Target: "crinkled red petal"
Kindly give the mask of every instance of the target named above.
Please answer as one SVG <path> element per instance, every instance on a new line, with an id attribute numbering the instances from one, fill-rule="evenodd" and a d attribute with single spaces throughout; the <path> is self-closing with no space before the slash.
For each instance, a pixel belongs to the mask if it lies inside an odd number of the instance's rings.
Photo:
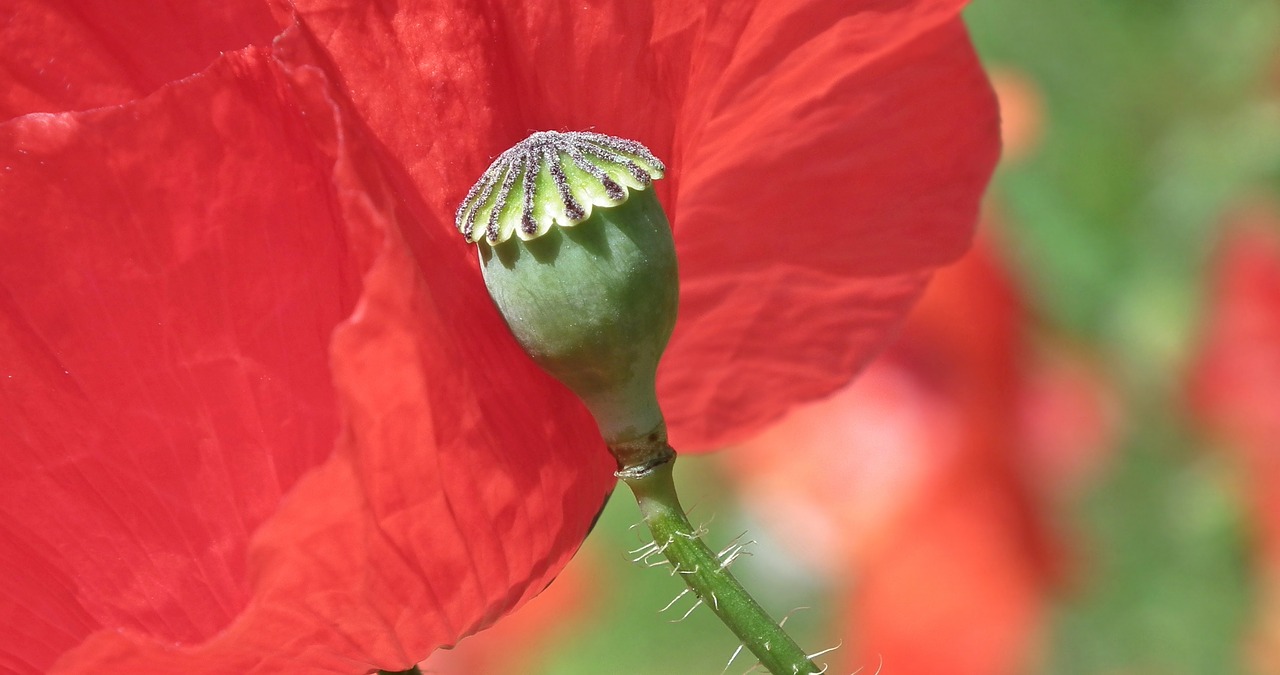
<path id="1" fill-rule="evenodd" d="M 0 598 L 21 621 L 0 639 L 0 662 L 18 672 L 160 672 L 279 672 L 284 664 L 312 672 L 400 668 L 494 620 L 543 588 L 578 546 L 612 482 L 608 460 L 581 408 L 507 342 L 471 267 L 450 256 L 424 264 L 404 243 L 398 196 L 363 147 L 319 68 L 308 65 L 298 36 L 287 36 L 275 55 L 255 48 L 228 55 L 209 70 L 135 104 L 88 113 L 24 116 L 1 126 L 6 180 L 0 241 L 9 253 L 0 266 L 4 410 L 17 411 L 0 433 L 8 463 L 0 505 L 6 532 L 1 555 L 40 573 L 5 577 Z"/>
<path id="2" fill-rule="evenodd" d="M 281 29 L 262 0 L 186 0 L 179 2 L 140 0 L 117 2 L 110 0 L 14 0 L 6 3 L 0 36 L 0 122 L 30 112 L 65 112 L 120 104 L 147 95 L 168 83 L 203 70 L 222 53 L 253 45 L 266 46 Z"/>
<path id="3" fill-rule="evenodd" d="M 797 404 L 831 393 L 849 380 L 879 348 L 910 307 L 932 268 L 955 259 L 968 245 L 978 204 L 998 151 L 997 115 L 991 91 L 956 13 L 960 3 L 899 3 L 870 9 L 843 3 L 808 3 L 802 9 L 767 3 L 747 18 L 718 77 L 687 105 L 696 112 L 677 137 L 681 169 L 675 208 L 682 283 L 681 319 L 660 372 L 660 392 L 677 449 L 704 450 L 748 437 Z"/>
<path id="4" fill-rule="evenodd" d="M 39 77 L 40 35 L 22 37 L 9 70 L 33 81 L 7 101 L 9 115 L 133 103 L 81 114 L 27 115 L 6 123 L 0 308 L 13 377 L 0 390 L 21 423 L 1 432 L 13 456 L 2 555 L 50 571 L 34 581 L 14 574 L 3 588 L 32 628 L 9 636 L 0 655 L 28 671 L 41 671 L 67 650 L 60 667 L 274 672 L 285 662 L 334 671 L 400 666 L 500 616 L 541 588 L 576 547 L 612 478 L 581 405 L 527 364 L 482 293 L 472 253 L 451 232 L 451 210 L 491 157 L 535 128 L 589 128 L 639 139 L 672 162 L 672 179 L 658 188 L 676 223 L 686 290 L 682 318 L 662 378 L 675 442 L 696 450 L 748 433 L 802 400 L 830 392 L 860 368 L 919 292 L 930 269 L 963 249 L 975 203 L 995 155 L 995 122 L 990 96 L 951 2 L 803 3 L 787 9 L 741 3 L 695 8 L 619 2 L 589 13 L 558 3 L 375 3 L 340 1 L 277 4 L 271 20 L 238 7 L 138 19 L 126 46 L 107 43 L 44 81 Z M 59 18 L 68 30 L 45 30 L 58 54 L 67 41 L 95 45 L 111 17 L 68 18 L 52 11 L 16 29 Z M 272 47 L 230 53 L 207 71 L 155 90 L 164 80 L 199 71 L 217 52 L 255 43 L 296 19 L 301 26 Z M 842 216 L 816 228 L 796 225 L 798 202 Z M 168 39 L 149 54 L 146 41 L 162 31 Z M 805 150 L 809 174 L 792 166 Z"/>
<path id="5" fill-rule="evenodd" d="M 490 159 L 535 129 L 590 129 L 640 140 L 666 160 L 673 170 L 657 187 L 673 221 L 680 255 L 682 292 L 680 321 L 660 374 L 661 397 L 676 447 L 686 451 L 705 450 L 751 435 L 795 404 L 828 394 L 846 382 L 878 349 L 918 295 L 931 269 L 956 258 L 968 245 L 980 198 L 998 153 L 998 122 L 993 96 L 958 17 L 962 2 L 893 1 L 865 7 L 841 3 L 613 3 L 586 12 L 558 3 L 508 2 L 493 6 L 458 1 L 449 10 L 405 3 L 390 15 L 372 3 L 316 2 L 297 3 L 304 25 L 315 35 L 390 163 L 398 164 L 420 200 L 408 205 L 422 213 L 449 214 Z"/>

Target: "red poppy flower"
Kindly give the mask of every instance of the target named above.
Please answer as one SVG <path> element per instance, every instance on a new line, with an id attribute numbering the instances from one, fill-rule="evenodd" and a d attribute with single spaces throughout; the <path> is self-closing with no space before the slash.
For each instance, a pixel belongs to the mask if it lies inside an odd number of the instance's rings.
<path id="1" fill-rule="evenodd" d="M 798 551 L 836 582 L 848 585 L 845 647 L 834 655 L 833 673 L 875 667 L 882 658 L 885 672 L 906 675 L 991 675 L 1024 671 L 1040 624 L 1047 586 L 1058 572 L 1060 548 L 1046 523 L 1044 497 L 1033 463 L 1047 460 L 1056 467 L 1077 465 L 1061 453 L 1096 455 L 1094 444 L 1107 437 L 1099 396 L 1078 394 L 1080 367 L 1039 371 L 1025 333 L 1027 318 L 1015 290 L 989 248 L 978 247 L 959 263 L 941 272 L 903 328 L 902 337 L 853 384 L 827 400 L 798 409 L 772 429 L 725 456 L 749 504 Z M 1073 375 L 1065 384 L 1046 381 L 1065 371 Z M 1076 427 L 1083 422 L 1103 425 L 1083 434 Z"/>
<path id="2" fill-rule="evenodd" d="M 1243 493 L 1252 505 L 1259 544 L 1258 565 L 1264 590 L 1253 654 L 1258 672 L 1273 672 L 1280 666 L 1280 444 L 1280 311 L 1280 214 L 1275 204 L 1256 204 L 1230 217 L 1223 242 L 1217 254 L 1202 352 L 1192 375 L 1191 398 L 1195 412 L 1239 466 Z"/>
<path id="3" fill-rule="evenodd" d="M 711 448 L 750 433 L 797 402 L 833 391 L 862 365 L 921 289 L 931 269 L 960 255 L 996 153 L 994 103 L 952 1 L 525 3 L 205 0 L 178 4 L 15 0 L 4 24 L 0 74 L 0 402 L 5 468 L 0 480 L 1 668 L 19 672 L 351 672 L 403 668 L 497 619 L 542 590 L 579 545 L 613 482 L 611 462 L 582 406 L 520 354 L 485 296 L 473 255 L 451 229 L 452 209 L 491 158 L 532 129 L 590 129 L 643 141 L 673 167 L 659 192 L 674 222 L 682 264 L 682 316 L 661 377 L 673 442 L 688 450 Z"/>

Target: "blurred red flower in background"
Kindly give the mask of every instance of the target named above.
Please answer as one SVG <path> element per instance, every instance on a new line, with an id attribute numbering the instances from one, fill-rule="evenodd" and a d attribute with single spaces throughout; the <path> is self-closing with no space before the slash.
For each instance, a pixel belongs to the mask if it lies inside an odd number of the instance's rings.
<path id="1" fill-rule="evenodd" d="M 1031 336 L 1034 318 L 989 240 L 938 274 L 895 342 L 855 383 L 826 400 L 799 408 L 774 427 L 723 457 L 740 483 L 745 502 L 794 550 L 846 590 L 844 634 L 835 672 L 874 667 L 880 660 L 893 675 L 997 675 L 1024 671 L 1032 657 L 1049 586 L 1061 576 L 1063 547 L 1048 521 L 1052 501 L 1069 498 L 1084 479 L 1097 471 L 1116 432 L 1116 400 L 1099 367 L 1078 351 Z M 1000 104 L 1006 161 L 1021 161 L 1033 152 L 1045 120 L 1035 81 L 1014 69 L 995 67 L 991 75 Z M 992 214 L 988 224 L 998 231 L 999 220 Z"/>
<path id="2" fill-rule="evenodd" d="M 0 481 L 0 668 L 15 672 L 360 672 L 407 667 L 438 647 L 484 627 L 541 591 L 577 548 L 613 482 L 611 462 L 582 407 L 520 354 L 484 293 L 473 256 L 450 229 L 452 208 L 490 158 L 534 129 L 593 129 L 645 142 L 674 169 L 658 190 L 677 229 L 683 310 L 660 380 L 674 444 L 702 450 L 742 438 L 802 401 L 833 391 L 862 366 L 920 292 L 931 270 L 962 253 L 997 150 L 992 97 L 957 14 L 963 2 L 889 0 L 858 7 L 827 3 L 479 3 L 249 2 L 132 3 L 17 1 L 6 15 L 0 68 L 0 304 L 0 443 L 6 458 Z"/>
<path id="3" fill-rule="evenodd" d="M 901 675 L 990 675 L 1025 672 L 1039 631 L 1046 590 L 1061 572 L 1062 554 L 1047 521 L 1046 487 L 1089 471 L 1111 434 L 1107 392 L 1084 364 L 1062 355 L 1043 368 L 1027 335 L 1028 315 L 991 248 L 980 246 L 959 263 L 940 272 L 907 323 L 899 340 L 853 384 L 828 400 L 798 409 L 777 426 L 723 457 L 740 481 L 744 498 L 793 548 L 847 588 L 844 646 L 834 671 L 874 668 L 882 658 L 885 672 Z"/>
<path id="4" fill-rule="evenodd" d="M 1263 592 L 1259 605 L 1260 619 L 1252 638 L 1251 659 L 1259 674 L 1280 671 L 1280 208 L 1271 203 L 1256 203 L 1229 216 L 1216 258 L 1208 300 L 1207 330 L 1191 384 L 1192 408 L 1238 464 L 1243 496 L 1250 502 L 1256 521 L 1259 567 Z"/>

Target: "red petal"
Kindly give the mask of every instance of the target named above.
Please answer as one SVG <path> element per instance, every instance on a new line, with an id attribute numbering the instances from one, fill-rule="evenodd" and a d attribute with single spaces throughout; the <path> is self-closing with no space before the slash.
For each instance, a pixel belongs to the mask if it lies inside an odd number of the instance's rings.
<path id="1" fill-rule="evenodd" d="M 203 70 L 224 51 L 233 51 L 250 44 L 267 45 L 280 29 L 261 0 L 186 0 L 182 2 L 90 0 L 13 0 L 5 10 L 5 20 L 0 28 L 0 88 L 0 121 L 31 112 L 62 112 L 118 104 L 149 94 L 169 82 Z"/>
<path id="2" fill-rule="evenodd" d="M 640 140 L 665 155 L 676 113 L 659 77 L 658 55 L 650 46 L 651 9 L 641 2 L 606 3 L 587 11 L 571 3 L 510 1 L 490 4 L 459 0 L 436 3 L 401 3 L 393 14 L 377 3 L 324 0 L 300 0 L 291 6 L 324 53 L 335 78 L 343 83 L 361 120 L 367 124 L 387 162 L 403 168 L 404 192 L 416 195 L 404 204 L 421 222 L 406 225 L 406 235 L 419 255 L 453 255 L 474 265 L 474 253 L 460 241 L 453 229 L 453 211 L 492 159 L 536 129 L 590 129 Z M 429 253 L 417 238 L 451 232 L 450 247 Z M 418 227 L 439 229 L 419 234 Z"/>
<path id="3" fill-rule="evenodd" d="M 1280 219 L 1280 206 L 1260 205 L 1236 215 L 1218 254 L 1203 352 L 1195 370 L 1191 394 L 1195 410 L 1242 462 L 1249 495 L 1255 503 L 1265 558 L 1280 567 L 1280 453 L 1275 452 L 1280 434 L 1280 321 Z"/>
<path id="4" fill-rule="evenodd" d="M 9 131 L 50 142 L 13 161 L 28 176 L 6 215 L 42 226 L 29 241 L 4 226 L 18 256 L 4 270 L 6 344 L 31 373 L 11 395 L 34 403 L 17 437 L 29 444 L 19 477 L 47 470 L 52 484 L 75 485 L 52 466 L 116 487 L 101 503 L 81 507 L 99 517 L 128 495 L 140 515 L 92 530 L 64 524 L 61 499 L 4 503 L 24 544 L 10 556 L 23 561 L 87 541 L 131 542 L 94 591 L 104 606 L 68 609 L 62 641 L 41 651 L 20 640 L 14 659 L 43 663 L 96 627 L 131 626 L 131 637 L 102 631 L 63 665 L 91 667 L 95 654 L 144 669 L 162 654 L 141 636 L 197 641 L 235 620 L 198 658 L 237 671 L 272 668 L 266 656 L 327 667 L 396 666 L 503 613 L 552 576 L 580 538 L 610 478 L 581 406 L 530 367 L 501 329 L 478 281 L 473 256 L 451 233 L 451 210 L 490 157 L 534 127 L 586 127 L 636 137 L 675 161 L 674 179 L 664 188 L 685 253 L 686 304 L 668 370 L 696 379 L 663 381 L 677 443 L 704 447 L 767 422 L 796 401 L 829 392 L 855 371 L 918 293 L 930 268 L 954 255 L 968 236 L 964 213 L 986 179 L 994 150 L 994 115 L 953 4 L 887 2 L 873 11 L 811 2 L 789 11 L 732 4 L 714 17 L 624 2 L 596 12 L 528 2 L 490 10 L 466 1 L 451 7 L 339 2 L 276 6 L 282 24 L 297 11 L 320 57 L 292 38 L 277 48 L 293 69 L 287 79 L 259 52 L 244 52 L 139 104 L 88 115 L 18 118 Z M 778 177 L 787 191 L 841 211 L 854 245 L 835 247 L 803 231 L 719 256 L 714 248 L 741 213 L 773 226 L 792 212 L 782 192 L 743 182 L 752 171 L 776 170 L 804 148 L 819 153 L 822 179 L 843 181 L 836 194 L 810 194 Z M 229 281 L 190 259 L 192 247 L 224 265 L 271 245 L 280 227 L 312 246 L 322 234 L 336 260 L 313 268 L 298 260 Z M 77 65 L 109 85 L 82 95 L 24 94 L 16 110 L 100 105 L 136 97 L 170 74 L 160 66 L 137 86 Z M 327 455 L 335 420 L 319 343 L 352 305 L 359 275 L 367 274 L 361 308 L 335 339 L 332 363 L 346 424 L 337 456 Z M 175 58 L 185 73 L 225 45 L 259 41 L 260 20 L 238 23 L 231 8 L 217 38 Z M 227 478 L 190 472 L 192 446 L 211 457 L 264 465 Z M 133 531 L 160 512 L 176 521 L 155 538 L 184 551 L 158 558 Z M 123 579 L 156 597 L 139 619 L 120 597 Z M 78 400 L 56 376 L 62 363 L 91 386 Z M 244 253 L 228 219 L 266 242 Z M 235 567 L 255 529 L 254 576 Z M 301 294 L 288 311 L 261 307 L 294 287 Z M 196 315 L 176 341 L 167 313 Z M 289 374 L 254 380 L 243 373 L 261 363 Z M 66 529 L 52 547 L 28 538 L 48 536 L 44 519 Z M 197 652 L 175 650 L 169 668 L 190 667 Z M 178 46 L 198 21 L 174 20 Z M 46 583 L 42 597 L 81 598 Z M 404 608 L 425 601 L 434 611 L 408 614 Z M 278 497 L 303 474 L 284 509 Z M 939 126 L 938 110 L 950 110 L 955 123 Z M 330 98 L 344 108 L 334 130 Z M 341 301 L 308 306 L 308 294 Z M 65 456 L 86 446 L 97 454 Z"/>
<path id="5" fill-rule="evenodd" d="M 462 2 L 449 10 L 405 3 L 389 16 L 373 3 L 316 2 L 299 2 L 302 19 L 324 48 L 378 142 L 423 200 L 407 204 L 422 220 L 447 226 L 447 217 L 491 158 L 535 128 L 594 129 L 639 139 L 671 162 L 672 176 L 658 186 L 676 227 L 683 283 L 681 321 L 664 364 L 660 386 L 674 441 L 683 450 L 705 449 L 755 432 L 795 403 L 824 395 L 845 383 L 882 343 L 920 291 L 930 269 L 953 259 L 966 247 L 980 196 L 996 158 L 998 133 L 994 99 L 957 17 L 962 2 L 885 2 L 872 9 L 841 3 L 717 3 L 702 7 L 681 3 L 614 3 L 585 12 L 557 3 L 510 2 L 494 8 Z M 821 220 L 798 222 L 801 211 L 819 212 Z"/>
<path id="6" fill-rule="evenodd" d="M 316 163 L 305 121 L 280 103 L 285 84 L 252 51 L 136 107 L 84 114 L 30 115 L 4 124 L 0 286 L 3 290 L 3 406 L 10 421 L 0 431 L 8 462 L 0 502 L 4 520 L 19 528 L 50 574 L 39 588 L 5 581 L 7 596 L 37 612 L 48 592 L 75 598 L 76 627 L 36 652 L 21 632 L 4 635 L 5 647 L 40 672 L 92 627 L 122 627 L 171 641 L 196 642 L 223 627 L 250 597 L 244 560 L 248 539 L 299 476 L 329 454 L 338 425 L 326 360 L 329 332 L 354 304 L 358 271 L 351 268 L 340 223 L 334 220 L 329 171 Z"/>
<path id="7" fill-rule="evenodd" d="M 542 588 L 579 544 L 613 478 L 589 421 L 563 390 L 539 374 L 506 340 L 492 344 L 502 329 L 471 269 L 450 256 L 421 265 L 401 240 L 390 193 L 353 140 L 360 134 L 337 115 L 318 69 L 300 63 L 284 73 L 267 53 L 251 50 L 227 56 L 212 69 L 139 103 L 92 113 L 26 116 L 4 125 L 1 244 L 8 253 L 0 266 L 4 409 L 17 412 L 0 432 L 8 463 L 0 503 L 6 532 L 0 558 L 46 572 L 0 581 L 4 608 L 31 619 L 0 639 L 0 662 L 19 672 L 45 672 L 61 654 L 60 669 L 79 672 L 278 672 L 282 665 L 364 672 L 373 666 L 400 668 L 498 617 Z M 354 314 L 331 343 L 331 332 L 355 305 L 363 273 L 363 291 Z"/>
<path id="8" fill-rule="evenodd" d="M 731 44 L 735 51 L 720 74 L 691 86 L 701 96 L 687 104 L 697 112 L 681 130 L 689 144 L 675 154 L 682 162 L 675 211 L 683 288 L 681 319 L 663 365 L 660 388 L 675 446 L 683 450 L 706 449 L 744 437 L 782 415 L 792 404 L 828 394 L 846 382 L 870 357 L 910 306 L 931 268 L 956 258 L 967 246 L 979 199 L 996 158 L 999 137 L 993 97 L 956 14 L 960 3 L 896 3 L 861 12 L 846 3 L 761 6 Z"/>

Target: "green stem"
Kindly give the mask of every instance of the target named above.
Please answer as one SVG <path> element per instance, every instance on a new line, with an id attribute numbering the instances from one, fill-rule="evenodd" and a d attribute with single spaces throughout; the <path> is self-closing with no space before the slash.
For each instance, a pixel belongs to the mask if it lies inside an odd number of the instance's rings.
<path id="1" fill-rule="evenodd" d="M 672 477 L 673 459 L 643 470 L 620 471 L 618 475 L 630 486 L 653 536 L 654 544 L 666 557 L 700 600 L 711 609 L 757 658 L 762 666 L 775 675 L 801 675 L 821 672 L 801 649 L 748 593 L 727 569 L 728 565 L 720 560 L 702 541 L 688 520 L 679 502 Z"/>
<path id="2" fill-rule="evenodd" d="M 377 675 L 422 675 L 421 671 L 417 665 L 415 665 L 408 669 L 401 671 L 393 671 L 379 670 Z"/>

